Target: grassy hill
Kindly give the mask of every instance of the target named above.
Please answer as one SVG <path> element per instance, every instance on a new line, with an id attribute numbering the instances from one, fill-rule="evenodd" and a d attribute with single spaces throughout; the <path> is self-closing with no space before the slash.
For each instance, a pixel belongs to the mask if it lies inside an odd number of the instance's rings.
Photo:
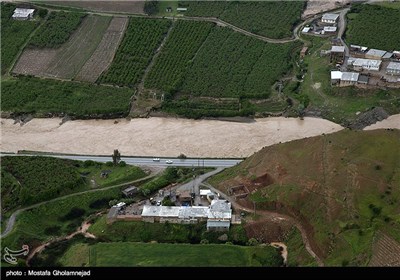
<path id="1" fill-rule="evenodd" d="M 314 249 L 324 261 L 325 265 L 347 265 L 366 266 L 374 258 L 374 263 L 388 263 L 396 260 L 390 259 L 375 261 L 377 255 L 385 259 L 385 245 L 375 244 L 379 236 L 384 236 L 385 244 L 396 244 L 400 249 L 400 130 L 353 131 L 345 130 L 337 133 L 284 143 L 264 148 L 237 166 L 226 170 L 212 178 L 210 182 L 227 194 L 229 187 L 242 183 L 246 185 L 251 193 L 247 198 L 238 200 L 239 204 L 252 208 L 254 201 L 258 210 L 270 210 L 291 216 L 301 223 L 314 245 Z"/>

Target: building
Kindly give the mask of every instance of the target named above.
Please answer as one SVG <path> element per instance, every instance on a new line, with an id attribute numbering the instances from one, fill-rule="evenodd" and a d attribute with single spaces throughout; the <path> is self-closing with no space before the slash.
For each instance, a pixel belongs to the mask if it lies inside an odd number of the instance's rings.
<path id="1" fill-rule="evenodd" d="M 305 27 L 302 29 L 302 33 L 307 33 L 312 29 L 309 27 Z"/>
<path id="2" fill-rule="evenodd" d="M 393 53 L 389 52 L 386 52 L 384 56 L 382 58 L 383 61 L 388 61 L 393 57 Z"/>
<path id="3" fill-rule="evenodd" d="M 340 84 L 340 81 L 342 76 L 342 72 L 340 71 L 331 71 L 331 85 L 336 85 Z"/>
<path id="4" fill-rule="evenodd" d="M 127 203 L 121 202 L 111 207 L 107 215 L 107 223 L 111 223 L 115 221 L 116 220 L 118 215 L 120 211 L 121 210 L 125 208 L 126 204 Z"/>
<path id="5" fill-rule="evenodd" d="M 359 73 L 353 72 L 347 72 L 335 71 L 331 71 L 331 85 L 337 85 L 341 87 L 356 85 L 358 83 L 359 79 Z"/>
<path id="6" fill-rule="evenodd" d="M 360 84 L 367 85 L 369 80 L 369 77 L 366 75 L 361 75 L 360 73 L 358 80 L 358 84 Z"/>
<path id="7" fill-rule="evenodd" d="M 386 53 L 386 51 L 382 50 L 374 49 L 369 49 L 365 55 L 365 58 L 369 59 L 373 59 L 382 60 L 382 59 Z"/>
<path id="8" fill-rule="evenodd" d="M 139 190 L 138 189 L 138 188 L 134 186 L 131 186 L 127 188 L 122 191 L 123 194 L 127 197 L 132 197 L 137 194 Z"/>
<path id="9" fill-rule="evenodd" d="M 329 26 L 325 26 L 323 30 L 324 33 L 333 33 L 337 31 L 337 27 Z"/>
<path id="10" fill-rule="evenodd" d="M 325 13 L 322 17 L 321 21 L 324 23 L 333 24 L 337 23 L 339 16 L 339 14 L 329 13 Z"/>
<path id="11" fill-rule="evenodd" d="M 12 18 L 18 20 L 28 20 L 33 18 L 33 15 L 35 11 L 35 9 L 28 9 L 20 8 L 16 8 L 13 13 Z"/>
<path id="12" fill-rule="evenodd" d="M 390 62 L 387 67 L 386 69 L 386 73 L 390 75 L 400 75 L 400 62 Z"/>
<path id="13" fill-rule="evenodd" d="M 188 191 L 183 191 L 182 193 L 178 193 L 176 196 L 179 201 L 182 202 L 189 202 L 189 204 L 192 200 L 192 196 L 190 192 Z"/>
<path id="14" fill-rule="evenodd" d="M 182 12 L 187 11 L 187 8 L 184 8 L 181 7 L 177 8 L 178 13 L 179 12 Z"/>
<path id="15" fill-rule="evenodd" d="M 141 217 L 143 221 L 152 223 L 156 222 L 165 223 L 165 222 L 183 224 L 192 224 L 200 222 L 207 221 L 207 230 L 228 230 L 229 228 L 232 217 L 231 203 L 225 200 L 214 199 L 209 207 L 205 206 L 194 206 L 190 207 L 174 206 L 154 206 L 144 205 Z"/>
<path id="16" fill-rule="evenodd" d="M 332 62 L 343 63 L 345 56 L 345 47 L 343 46 L 332 46 L 330 53 L 330 61 Z"/>
<path id="17" fill-rule="evenodd" d="M 348 65 L 354 66 L 353 67 L 353 69 L 357 71 L 367 70 L 368 71 L 379 71 L 382 63 L 380 60 L 365 59 L 361 58 L 356 58 L 350 57 L 348 60 Z"/>
<path id="18" fill-rule="evenodd" d="M 300 53 L 300 58 L 304 58 L 306 55 L 308 51 L 308 47 L 303 47 Z"/>

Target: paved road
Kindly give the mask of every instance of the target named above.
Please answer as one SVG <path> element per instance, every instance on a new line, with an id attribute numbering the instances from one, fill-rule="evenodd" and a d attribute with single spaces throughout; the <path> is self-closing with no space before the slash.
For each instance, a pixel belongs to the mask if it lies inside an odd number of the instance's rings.
<path id="1" fill-rule="evenodd" d="M 158 171 L 151 174 L 150 175 L 143 178 L 139 179 L 133 181 L 102 188 L 92 189 L 63 196 L 59 197 L 46 201 L 41 202 L 27 207 L 23 208 L 17 210 L 12 214 L 7 222 L 6 228 L 2 234 L 1 233 L 0 238 L 3 238 L 7 236 L 12 230 L 14 226 L 16 219 L 16 218 L 21 212 L 38 207 L 42 205 L 47 203 L 56 201 L 75 196 L 80 195 L 91 192 L 95 192 L 107 190 L 127 185 L 135 183 L 149 179 L 154 177 L 162 170 L 158 170 Z"/>
<path id="2" fill-rule="evenodd" d="M 240 163 L 243 159 L 197 159 L 189 158 L 185 159 L 169 158 L 160 158 L 160 161 L 154 161 L 153 158 L 147 157 L 121 157 L 121 160 L 125 162 L 130 165 L 158 166 L 166 167 L 167 166 L 196 167 L 230 167 Z M 112 161 L 111 156 L 90 156 L 68 155 L 39 154 L 6 154 L 2 153 L 0 156 L 47 156 L 59 158 L 77 160 L 81 161 L 90 160 L 101 162 L 105 162 Z M 167 159 L 173 161 L 173 163 L 169 164 L 166 163 Z"/>

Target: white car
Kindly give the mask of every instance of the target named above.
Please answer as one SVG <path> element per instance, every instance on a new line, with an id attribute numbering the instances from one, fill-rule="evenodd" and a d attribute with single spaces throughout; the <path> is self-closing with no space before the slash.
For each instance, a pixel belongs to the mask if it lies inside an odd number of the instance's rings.
<path id="1" fill-rule="evenodd" d="M 159 162 L 160 160 L 160 158 L 153 158 L 154 163 L 155 162 Z"/>
<path id="2" fill-rule="evenodd" d="M 171 160 L 166 160 L 167 165 L 168 164 L 172 164 L 174 162 Z"/>

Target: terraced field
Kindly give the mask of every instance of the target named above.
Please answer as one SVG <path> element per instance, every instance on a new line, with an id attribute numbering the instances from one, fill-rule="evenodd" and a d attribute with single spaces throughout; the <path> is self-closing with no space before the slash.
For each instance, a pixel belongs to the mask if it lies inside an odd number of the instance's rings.
<path id="1" fill-rule="evenodd" d="M 86 16 L 80 26 L 73 34 L 68 41 L 56 49 L 46 48 L 48 49 L 26 49 L 21 56 L 13 70 L 14 73 L 47 77 L 69 79 L 73 79 L 95 50 L 102 38 L 111 20 L 111 17 L 91 16 Z"/>
<path id="2" fill-rule="evenodd" d="M 121 41 L 127 25 L 128 23 L 128 18 L 120 17 L 116 17 L 111 20 L 110 24 L 101 41 L 97 48 L 90 58 L 84 65 L 76 77 L 76 80 L 91 82 L 95 82 L 100 76 L 110 65 L 115 55 L 115 53 Z"/>
<path id="3" fill-rule="evenodd" d="M 376 237 L 376 240 L 373 245 L 372 252 L 372 257 L 370 261 L 369 266 L 377 267 L 378 266 L 393 266 L 400 267 L 400 244 L 393 239 L 389 236 L 381 232 L 379 232 Z"/>

